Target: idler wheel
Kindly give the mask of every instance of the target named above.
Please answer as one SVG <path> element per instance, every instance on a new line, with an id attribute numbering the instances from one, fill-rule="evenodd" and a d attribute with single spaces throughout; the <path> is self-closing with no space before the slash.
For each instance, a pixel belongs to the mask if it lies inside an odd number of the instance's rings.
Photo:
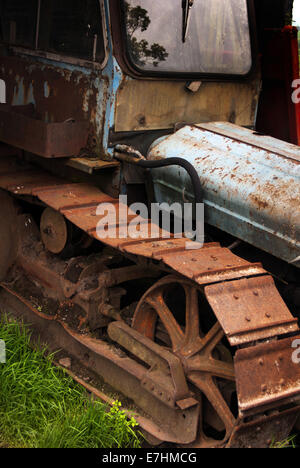
<path id="1" fill-rule="evenodd" d="M 51 208 L 46 208 L 42 214 L 40 224 L 40 229 L 42 241 L 46 249 L 50 252 L 54 254 L 58 254 L 62 253 L 65 248 L 67 244 L 68 238 L 68 229 L 66 221 L 64 217 L 60 213 L 56 211 Z"/>

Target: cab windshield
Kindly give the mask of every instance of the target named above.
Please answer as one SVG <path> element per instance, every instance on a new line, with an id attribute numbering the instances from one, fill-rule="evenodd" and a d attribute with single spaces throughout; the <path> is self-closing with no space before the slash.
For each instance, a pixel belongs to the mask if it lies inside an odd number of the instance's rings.
<path id="1" fill-rule="evenodd" d="M 184 73 L 246 75 L 251 70 L 252 60 L 247 0 L 195 0 L 187 3 L 183 0 L 123 0 L 124 13 L 126 28 L 126 36 L 129 58 L 133 65 L 141 71 L 158 73 Z"/>

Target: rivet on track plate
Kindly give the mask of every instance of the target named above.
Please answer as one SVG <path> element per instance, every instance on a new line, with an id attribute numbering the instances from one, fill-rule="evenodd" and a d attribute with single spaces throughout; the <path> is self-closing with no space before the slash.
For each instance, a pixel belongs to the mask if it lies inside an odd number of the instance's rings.
<path id="1" fill-rule="evenodd" d="M 251 318 L 250 317 L 246 317 L 245 319 L 247 322 L 251 322 Z"/>
<path id="2" fill-rule="evenodd" d="M 264 364 L 264 363 L 263 359 L 260 359 L 259 362 L 260 366 L 263 366 Z"/>
<path id="3" fill-rule="evenodd" d="M 234 295 L 234 299 L 238 300 L 239 298 L 239 296 L 238 295 Z"/>
<path id="4" fill-rule="evenodd" d="M 267 318 L 271 318 L 271 314 L 270 313 L 266 313 L 265 315 Z"/>
<path id="5" fill-rule="evenodd" d="M 265 384 L 261 386 L 261 390 L 264 394 L 267 390 L 267 385 Z"/>

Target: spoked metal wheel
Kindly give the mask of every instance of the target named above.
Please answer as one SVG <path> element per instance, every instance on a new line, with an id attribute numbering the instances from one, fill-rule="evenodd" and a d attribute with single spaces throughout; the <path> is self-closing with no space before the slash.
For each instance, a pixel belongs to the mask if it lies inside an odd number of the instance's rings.
<path id="1" fill-rule="evenodd" d="M 202 325 L 206 320 L 200 320 L 201 314 L 199 310 L 198 289 L 193 283 L 175 276 L 167 276 L 158 282 L 146 292 L 140 301 L 136 309 L 132 325 L 134 329 L 154 341 L 158 341 L 157 328 L 162 324 L 169 338 L 170 347 L 174 353 L 181 358 L 187 380 L 191 384 L 191 388 L 202 403 L 201 420 L 199 424 L 199 446 L 213 446 L 225 443 L 229 438 L 235 425 L 236 421 L 230 406 L 230 401 L 235 388 L 234 368 L 230 352 L 223 344 L 224 333 L 219 323 Z M 205 428 L 209 427 L 218 429 L 219 436 L 205 433 Z M 183 292 L 181 299 L 179 290 Z"/>

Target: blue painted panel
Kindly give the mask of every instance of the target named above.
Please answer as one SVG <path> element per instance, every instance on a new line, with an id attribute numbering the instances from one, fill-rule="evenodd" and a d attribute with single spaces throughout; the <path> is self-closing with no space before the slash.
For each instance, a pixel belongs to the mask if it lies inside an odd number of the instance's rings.
<path id="1" fill-rule="evenodd" d="M 181 157 L 192 163 L 197 170 L 204 190 L 204 200 L 206 207 L 206 219 L 209 223 L 300 268 L 300 148 L 296 146 L 268 137 L 260 136 L 249 130 L 226 123 L 217 123 L 195 126 L 187 126 L 153 146 L 149 154 L 149 158 Z M 153 171 L 157 201 L 183 201 L 183 199 L 193 199 L 190 181 L 184 170 L 176 168 L 158 169 Z"/>

